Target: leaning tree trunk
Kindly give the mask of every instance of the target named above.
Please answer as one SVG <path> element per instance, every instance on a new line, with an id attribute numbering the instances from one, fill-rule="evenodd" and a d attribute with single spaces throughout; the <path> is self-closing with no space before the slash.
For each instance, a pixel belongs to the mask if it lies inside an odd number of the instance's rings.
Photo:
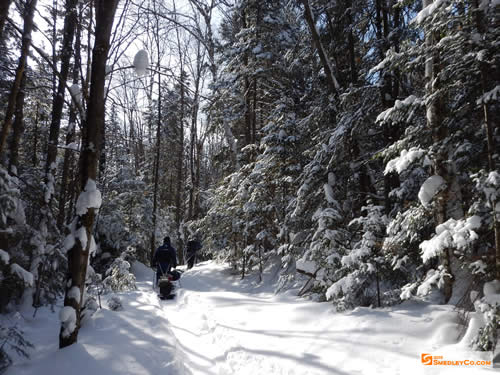
<path id="1" fill-rule="evenodd" d="M 427 51 L 427 56 L 425 66 L 426 96 L 436 96 L 440 84 L 439 79 L 440 65 L 438 52 L 433 50 L 438 41 L 439 36 L 430 30 L 425 30 L 425 43 Z M 451 183 L 449 173 L 445 164 L 446 158 L 443 150 L 436 153 L 432 163 L 433 169 L 435 174 L 441 176 L 447 183 L 447 187 L 436 196 L 435 218 L 436 226 L 444 223 L 447 219 L 447 209 L 448 199 Z M 446 130 L 442 122 L 443 107 L 444 105 L 442 96 L 433 98 L 433 101 L 428 101 L 426 110 L 427 114 L 427 125 L 432 134 L 432 140 L 434 144 L 441 143 L 446 136 Z M 442 290 L 446 304 L 451 299 L 453 284 L 453 277 L 451 265 L 451 258 L 450 249 L 445 249 L 440 257 L 440 263 L 443 267 L 446 273 L 443 280 Z M 434 0 L 423 0 L 423 8 L 432 4 Z"/>
<path id="2" fill-rule="evenodd" d="M 98 165 L 100 148 L 100 131 L 104 124 L 105 111 L 104 100 L 105 75 L 107 56 L 110 44 L 110 39 L 115 12 L 119 0 L 95 0 L 96 15 L 95 40 L 92 55 L 90 92 L 86 118 L 84 122 L 82 149 L 80 160 L 80 184 L 81 192 L 76 207 L 72 230 L 68 237 L 71 247 L 68 252 L 68 273 L 66 283 L 66 290 L 63 310 L 61 314 L 61 326 L 59 338 L 60 349 L 76 342 L 80 325 L 81 312 L 89 253 L 95 245 L 92 233 L 96 209 L 100 207 L 101 196 L 96 186 L 97 169 Z"/>
<path id="3" fill-rule="evenodd" d="M 17 68 L 16 69 L 14 81 L 9 95 L 8 102 L 3 125 L 0 134 L 0 157 L 2 156 L 5 146 L 7 137 L 11 127 L 15 110 L 16 102 L 27 60 L 31 43 L 31 34 L 34 26 L 33 19 L 37 2 L 37 0 L 27 0 L 24 9 L 24 28 L 22 37 L 21 52 Z"/>
<path id="4" fill-rule="evenodd" d="M 338 88 L 339 90 L 339 85 L 335 76 L 333 70 L 330 60 L 326 53 L 321 40 L 320 36 L 316 27 L 315 23 L 309 2 L 309 0 L 300 0 L 304 7 L 304 17 L 306 20 L 315 46 L 318 52 L 325 73 L 329 88 L 332 94 L 337 94 Z"/>

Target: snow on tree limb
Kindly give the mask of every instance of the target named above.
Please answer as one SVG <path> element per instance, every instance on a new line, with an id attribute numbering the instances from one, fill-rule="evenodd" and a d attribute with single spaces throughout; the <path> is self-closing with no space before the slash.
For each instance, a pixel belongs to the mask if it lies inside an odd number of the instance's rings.
<path id="1" fill-rule="evenodd" d="M 425 154 L 425 150 L 420 149 L 416 147 L 413 147 L 408 150 L 402 150 L 400 156 L 391 160 L 388 162 L 384 171 L 384 175 L 394 171 L 400 174 L 405 170 L 413 163 L 417 160 L 424 158 L 424 165 L 429 165 L 430 161 Z"/>
<path id="2" fill-rule="evenodd" d="M 149 57 L 147 51 L 146 51 L 142 49 L 137 52 L 134 58 L 133 65 L 135 69 L 136 74 L 139 76 L 145 75 L 147 70 L 149 66 Z"/>
<path id="3" fill-rule="evenodd" d="M 421 203 L 424 207 L 428 207 L 430 203 L 434 196 L 446 186 L 446 181 L 441 176 L 437 175 L 433 175 L 426 180 L 421 187 L 419 192 L 418 197 Z"/>
<path id="4" fill-rule="evenodd" d="M 427 241 L 423 241 L 419 246 L 422 251 L 422 258 L 424 263 L 437 256 L 441 255 L 445 249 L 452 248 L 463 249 L 477 239 L 479 237 L 474 230 L 481 226 L 481 220 L 479 216 L 473 216 L 463 220 L 450 219 L 444 223 L 437 226 L 435 230 L 437 235 Z"/>
<path id="5" fill-rule="evenodd" d="M 32 273 L 27 271 L 22 267 L 15 263 L 12 263 L 10 267 L 11 272 L 17 276 L 28 286 L 33 286 L 34 284 L 34 278 Z"/>

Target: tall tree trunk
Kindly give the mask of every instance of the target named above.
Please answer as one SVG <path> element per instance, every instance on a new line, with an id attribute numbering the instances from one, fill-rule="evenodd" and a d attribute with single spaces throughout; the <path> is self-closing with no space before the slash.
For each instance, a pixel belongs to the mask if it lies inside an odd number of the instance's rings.
<path id="1" fill-rule="evenodd" d="M 300 0 L 304 7 L 304 17 L 306 20 L 309 27 L 312 38 L 317 51 L 324 69 L 328 85 L 330 90 L 332 94 L 337 94 L 337 92 L 340 87 L 335 77 L 331 63 L 327 55 L 323 46 L 317 29 L 315 23 L 313 15 L 310 7 L 309 0 Z"/>
<path id="2" fill-rule="evenodd" d="M 195 177 L 196 184 L 194 201 L 193 216 L 194 219 L 197 219 L 200 213 L 200 201 L 201 179 L 201 161 L 203 149 L 203 145 L 204 141 L 202 140 L 198 141 L 196 145 L 196 168 L 195 172 L 196 178 Z"/>
<path id="3" fill-rule="evenodd" d="M 21 48 L 21 53 L 15 75 L 15 78 L 9 95 L 7 108 L 3 124 L 0 135 L 0 158 L 3 154 L 7 137 L 11 127 L 14 114 L 16 101 L 24 72 L 31 43 L 31 34 L 34 26 L 33 19 L 37 3 L 37 0 L 27 0 L 24 9 L 24 27 Z"/>
<path id="4" fill-rule="evenodd" d="M 60 189 L 59 198 L 59 207 L 57 221 L 57 225 L 60 230 L 62 230 L 64 226 L 66 215 L 66 211 L 65 207 L 68 200 L 68 184 L 70 173 L 70 166 L 72 165 L 74 158 L 72 154 L 76 151 L 65 149 L 64 156 L 62 172 Z M 68 126 L 66 137 L 65 144 L 68 145 L 76 141 L 76 125 L 77 112 L 73 106 L 70 111 L 69 117 Z"/>
<path id="5" fill-rule="evenodd" d="M 70 60 L 73 53 L 73 41 L 77 20 L 76 4 L 78 3 L 78 0 L 66 0 L 64 25 L 63 34 L 63 40 L 61 48 L 61 67 L 57 89 L 53 102 L 51 122 L 49 136 L 46 165 L 45 169 L 46 177 L 46 183 L 54 178 L 56 166 L 55 163 L 58 150 L 60 126 L 64 102 L 64 97 L 68 74 L 69 74 Z M 52 194 L 46 197 L 48 204 L 52 199 Z"/>
<path id="6" fill-rule="evenodd" d="M 251 143 L 252 114 L 251 111 L 252 108 L 251 103 L 251 97 L 250 80 L 247 73 L 243 74 L 244 92 L 244 101 L 245 105 L 244 122 L 244 128 L 242 132 L 245 138 L 244 140 L 245 144 L 239 144 L 239 149 Z M 244 9 L 241 18 L 241 29 L 248 29 L 246 13 L 246 9 Z M 247 72 L 249 63 L 249 54 L 246 52 L 244 52 L 243 59 L 243 70 Z M 241 134 L 237 134 L 237 137 L 242 135 Z"/>
<path id="7" fill-rule="evenodd" d="M 24 106 L 25 94 L 26 82 L 27 78 L 26 76 L 26 72 L 24 72 L 21 82 L 20 89 L 17 96 L 16 102 L 15 119 L 13 125 L 13 134 L 10 145 L 9 171 L 17 174 L 17 170 L 19 154 L 19 147 L 21 138 L 24 131 Z"/>
<path id="8" fill-rule="evenodd" d="M 425 30 L 425 43 L 427 51 L 427 57 L 425 65 L 426 95 L 434 95 L 439 89 L 440 82 L 438 78 L 440 70 L 440 63 L 438 53 L 434 51 L 434 47 L 438 41 L 438 36 L 429 30 Z M 436 225 L 444 223 L 447 219 L 447 199 L 451 184 L 449 172 L 445 163 L 447 157 L 441 151 L 436 153 L 433 161 L 433 169 L 435 174 L 440 176 L 446 181 L 447 186 L 435 199 L 436 204 L 435 209 L 435 219 Z M 431 131 L 432 135 L 432 140 L 435 144 L 442 142 L 446 135 L 446 130 L 442 123 L 442 117 L 444 108 L 443 97 L 435 97 L 433 100 L 428 102 L 426 110 L 427 116 L 427 125 Z M 443 279 L 442 290 L 446 304 L 451 299 L 453 284 L 453 275 L 451 265 L 451 258 L 450 249 L 445 249 L 440 257 L 440 263 L 447 274 Z M 434 0 L 423 0 L 423 8 L 432 4 Z"/>
<path id="9" fill-rule="evenodd" d="M 104 125 L 105 110 L 104 95 L 106 62 L 110 44 L 110 39 L 115 12 L 119 0 L 95 0 L 96 9 L 95 40 L 92 56 L 91 79 L 90 93 L 86 118 L 84 123 L 82 149 L 80 161 L 80 197 L 85 196 L 91 200 L 90 204 L 83 206 L 81 201 L 77 203 L 73 225 L 73 231 L 70 235 L 74 242 L 68 253 L 68 271 L 64 304 L 59 340 L 60 349 L 76 342 L 80 325 L 81 312 L 89 253 L 94 243 L 92 233 L 96 209 L 100 207 L 100 193 L 97 189 L 96 182 L 100 148 L 100 130 Z"/>
<path id="10" fill-rule="evenodd" d="M 190 221 L 194 215 L 194 208 L 196 191 L 199 186 L 197 179 L 196 181 L 195 166 L 195 161 L 197 149 L 197 127 L 199 104 L 199 91 L 202 67 L 199 65 L 201 61 L 200 50 L 200 43 L 198 43 L 198 52 L 197 57 L 198 61 L 195 82 L 195 86 L 191 118 L 190 143 L 189 163 L 190 171 L 190 180 L 191 178 L 189 195 L 188 218 Z"/>
<path id="11" fill-rule="evenodd" d="M 256 143 L 257 127 L 257 90 L 258 84 L 256 75 L 255 77 L 254 75 L 252 85 L 252 108 L 251 112 L 252 116 L 251 121 L 251 128 L 250 141 L 253 145 Z M 260 42 L 260 34 L 259 32 L 261 27 L 260 22 L 261 24 L 261 3 L 257 1 L 256 4 L 255 38 L 258 43 Z"/>
<path id="12" fill-rule="evenodd" d="M 52 33 L 51 37 L 52 37 L 51 43 L 52 51 L 52 66 L 57 67 L 57 30 L 58 8 L 58 0 L 53 0 L 51 12 L 52 18 Z M 52 71 L 52 91 L 53 101 L 55 98 L 57 86 L 57 74 L 55 68 Z"/>
<path id="13" fill-rule="evenodd" d="M 38 132 L 40 116 L 40 103 L 38 100 L 36 106 L 36 111 L 34 125 L 33 143 L 32 164 L 35 169 L 38 165 L 38 157 L 37 153 L 38 145 Z"/>
<path id="14" fill-rule="evenodd" d="M 495 143 L 493 119 L 496 119 L 492 115 L 489 107 L 489 103 L 483 101 L 482 105 L 483 109 L 484 126 L 488 153 L 488 168 L 490 172 L 497 170 L 494 159 L 494 155 L 497 151 Z M 495 255 L 496 279 L 500 281 L 500 214 L 497 213 L 495 208 L 498 201 L 497 199 L 493 199 L 491 203 L 492 208 L 494 236 L 495 236 Z M 494 82 L 496 81 L 490 77 L 489 67 L 487 62 L 480 60 L 481 86 L 483 95 L 490 90 L 489 83 Z M 487 31 L 488 25 L 486 21 L 482 10 L 479 9 L 479 0 L 474 0 L 473 5 L 475 9 L 476 19 L 476 26 L 480 34 L 483 34 Z"/>
<path id="15" fill-rule="evenodd" d="M 59 202 L 59 208 L 57 222 L 59 229 L 62 230 L 66 219 L 66 211 L 65 207 L 69 196 L 68 191 L 68 183 L 70 175 L 70 166 L 72 165 L 74 158 L 74 150 L 65 149 L 60 187 Z M 76 30 L 74 53 L 73 80 L 73 84 L 78 84 L 80 76 L 81 62 L 81 28 L 82 4 L 79 7 L 79 19 L 77 23 Z M 67 146 L 76 140 L 76 132 L 77 110 L 73 102 L 73 104 L 70 109 L 68 125 L 65 143 Z"/>
<path id="16" fill-rule="evenodd" d="M 179 260 L 183 260 L 182 240 L 181 231 L 181 227 L 183 203 L 182 198 L 183 174 L 184 146 L 184 128 L 185 106 L 185 87 L 186 75 L 184 69 L 185 57 L 181 47 L 181 43 L 179 29 L 176 27 L 176 34 L 178 53 L 180 68 L 180 109 L 179 118 L 178 161 L 177 170 L 176 193 L 176 214 L 175 216 L 177 232 L 179 241 L 177 251 Z M 174 0 L 174 11 L 176 11 L 175 4 Z"/>
<path id="17" fill-rule="evenodd" d="M 9 11 L 9 8 L 12 2 L 12 0 L 3 0 L 0 4 L 0 45 L 3 41 L 3 32 L 8 15 Z"/>
<path id="18" fill-rule="evenodd" d="M 183 190 L 183 179 L 184 141 L 184 126 L 185 104 L 185 76 L 183 63 L 181 62 L 180 66 L 181 70 L 180 83 L 180 102 L 179 126 L 178 153 L 179 151 L 178 158 L 176 189 L 176 227 L 178 231 L 178 237 L 181 241 L 180 231 L 181 233 L 181 226 L 183 206 L 182 196 Z M 178 260 L 183 260 L 182 243 L 178 243 Z M 183 56 L 180 56 L 182 61 Z"/>
<path id="19" fill-rule="evenodd" d="M 156 231 L 157 221 L 159 177 L 160 152 L 161 142 L 161 133 L 162 113 L 161 109 L 162 103 L 161 87 L 160 58 L 159 35 L 159 26 L 158 28 L 157 43 L 158 59 L 157 63 L 158 77 L 158 109 L 157 107 L 158 114 L 156 136 L 156 145 L 154 165 L 154 183 L 153 204 L 152 229 L 150 247 L 150 262 L 152 263 L 155 250 L 156 246 Z M 158 18 L 157 20 L 157 27 L 158 25 Z"/>
<path id="20" fill-rule="evenodd" d="M 376 16 L 376 30 L 378 50 L 378 57 L 382 62 L 389 47 L 388 36 L 390 31 L 388 9 L 386 2 L 388 0 L 377 0 L 375 4 Z M 382 83 L 380 87 L 380 95 L 382 106 L 384 110 L 394 105 L 398 92 L 393 89 L 391 73 L 387 71 L 381 71 L 382 79 Z M 390 196 L 390 192 L 395 188 L 399 186 L 399 175 L 393 171 L 384 175 L 384 203 L 385 213 L 389 215 L 393 207 L 393 201 Z M 383 132 L 386 145 L 392 144 L 399 139 L 398 129 L 396 125 L 383 124 Z M 394 9 L 395 14 L 394 18 L 395 28 L 399 23 L 398 14 L 396 9 Z"/>

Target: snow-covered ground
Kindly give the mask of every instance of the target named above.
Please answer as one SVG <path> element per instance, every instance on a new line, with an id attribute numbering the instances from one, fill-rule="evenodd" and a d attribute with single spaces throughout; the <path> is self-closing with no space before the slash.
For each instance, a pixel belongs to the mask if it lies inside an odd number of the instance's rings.
<path id="1" fill-rule="evenodd" d="M 387 309 L 358 308 L 351 312 L 337 314 L 330 303 L 315 303 L 298 298 L 291 293 L 275 295 L 270 284 L 259 285 L 251 278 L 241 281 L 230 273 L 226 266 L 207 261 L 184 273 L 175 300 L 160 302 L 152 288 L 152 271 L 137 263 L 133 266 L 138 280 L 138 291 L 119 294 L 124 306 L 122 311 L 112 311 L 106 308 L 105 297 L 103 306 L 80 330 L 78 343 L 62 350 L 57 349 L 59 328 L 58 313 L 45 308 L 38 311 L 36 319 L 32 319 L 32 313 L 26 311 L 21 319 L 28 339 L 36 346 L 30 360 L 22 361 L 9 369 L 7 375 L 60 375 L 141 374 L 174 375 L 201 374 L 205 375 L 246 374 L 343 375 L 366 374 L 492 374 L 498 371 L 490 366 L 427 366 L 422 363 L 421 355 L 443 356 L 442 360 L 490 360 L 490 353 L 471 352 L 465 342 L 457 342 L 457 319 L 450 306 L 439 306 L 416 302 L 409 302 Z"/>

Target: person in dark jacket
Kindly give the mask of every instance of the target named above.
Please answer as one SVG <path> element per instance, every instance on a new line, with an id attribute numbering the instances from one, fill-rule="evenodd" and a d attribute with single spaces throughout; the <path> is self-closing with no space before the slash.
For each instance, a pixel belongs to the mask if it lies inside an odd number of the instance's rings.
<path id="1" fill-rule="evenodd" d="M 168 236 L 164 238 L 163 244 L 155 251 L 153 258 L 153 266 L 157 266 L 156 281 L 157 286 L 159 280 L 162 275 L 166 275 L 170 272 L 172 268 L 176 268 L 177 266 L 176 250 L 171 246 L 170 238 Z"/>
<path id="2" fill-rule="evenodd" d="M 187 262 L 187 269 L 191 269 L 194 265 L 196 260 L 196 254 L 202 247 L 201 242 L 197 239 L 193 239 L 187 242 L 186 256 Z"/>

